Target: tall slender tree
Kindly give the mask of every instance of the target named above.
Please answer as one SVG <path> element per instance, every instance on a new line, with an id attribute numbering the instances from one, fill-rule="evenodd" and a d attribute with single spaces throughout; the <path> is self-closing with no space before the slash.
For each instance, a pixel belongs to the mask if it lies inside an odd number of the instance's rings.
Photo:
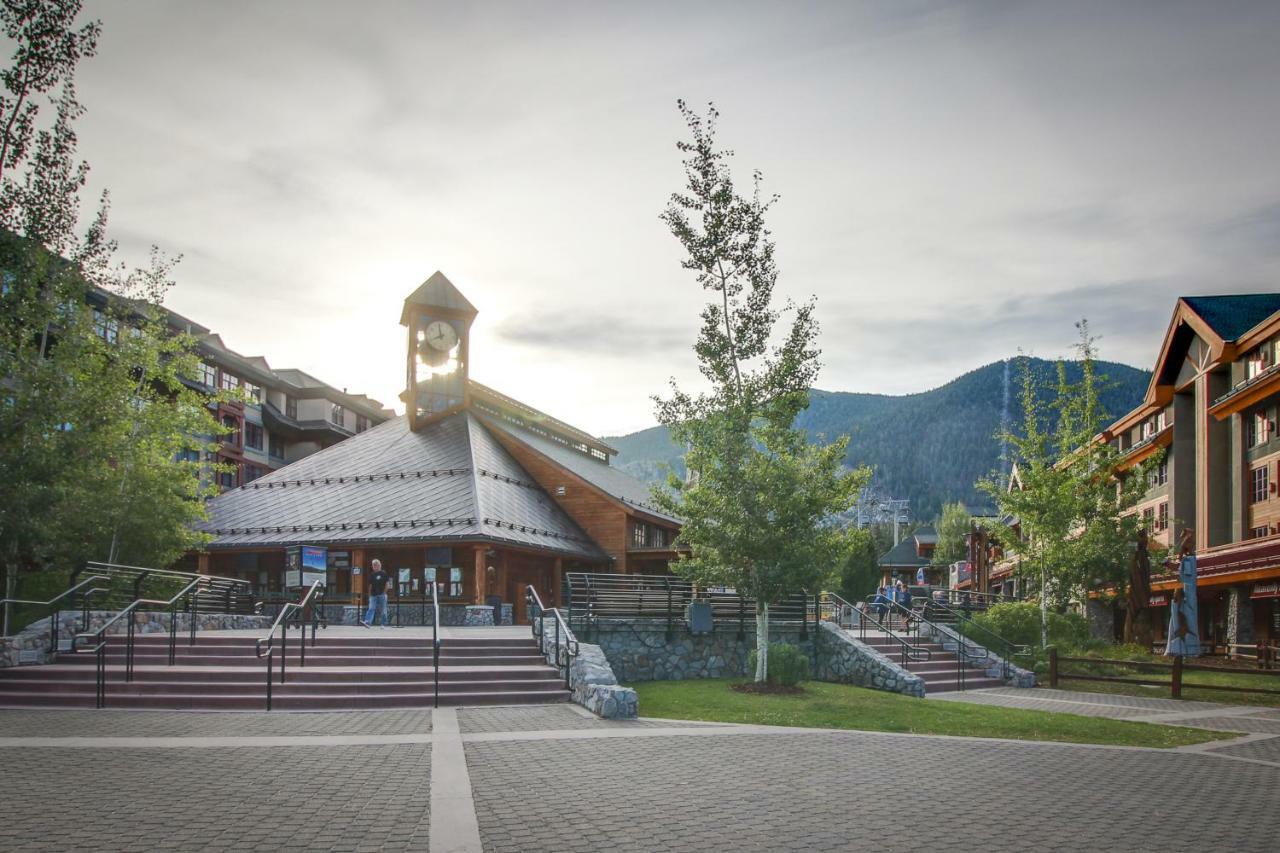
<path id="1" fill-rule="evenodd" d="M 172 262 L 153 249 L 150 267 L 131 270 L 114 260 L 115 244 L 107 236 L 108 199 L 104 193 L 86 228 L 81 231 L 81 200 L 89 165 L 77 159 L 75 123 L 84 110 L 77 99 L 72 77 L 81 58 L 94 56 L 102 27 L 96 21 L 77 25 L 80 0 L 2 0 L 0 26 L 14 47 L 10 65 L 0 73 L 0 346 L 0 483 L 0 563 L 11 598 L 20 572 L 72 566 L 85 559 L 122 558 L 150 565 L 165 564 L 203 539 L 190 526 L 204 514 L 201 499 L 211 488 L 193 459 L 221 433 L 205 403 L 181 378 L 197 375 L 192 339 L 170 333 L 159 305 L 169 287 Z M 53 120 L 41 124 L 42 109 L 52 103 Z"/>
<path id="2" fill-rule="evenodd" d="M 756 601 L 757 682 L 767 679 L 770 605 L 789 592 L 816 591 L 845 563 L 854 536 L 832 521 L 835 514 L 848 509 L 870 476 L 866 469 L 846 470 L 842 465 L 848 437 L 825 444 L 811 444 L 792 423 L 808 403 L 808 392 L 819 370 L 814 302 L 785 306 L 792 320 L 774 344 L 780 313 L 772 304 L 777 275 L 773 242 L 764 220 L 777 196 L 762 196 L 760 172 L 753 173 L 750 194 L 739 195 L 728 162 L 733 153 L 716 147 L 717 110 L 710 104 L 705 118 L 680 101 L 678 106 L 691 138 L 676 143 L 684 158 L 686 189 L 673 194 L 662 218 L 685 251 L 683 266 L 712 297 L 701 313 L 702 325 L 694 349 L 709 390 L 690 394 L 672 381 L 670 397 L 655 400 L 658 418 L 687 451 L 688 480 L 670 477 L 671 492 L 656 490 L 658 504 L 684 518 L 681 539 L 692 553 L 676 563 L 673 570 L 702 584 L 728 585 Z"/>

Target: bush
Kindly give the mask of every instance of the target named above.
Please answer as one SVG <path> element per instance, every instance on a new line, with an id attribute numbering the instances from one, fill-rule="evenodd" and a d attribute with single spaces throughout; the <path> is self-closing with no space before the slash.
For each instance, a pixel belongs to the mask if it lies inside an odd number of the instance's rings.
<path id="1" fill-rule="evenodd" d="M 974 622 L 1013 643 L 1035 647 L 1040 646 L 1040 613 L 1038 604 L 1026 602 L 1008 602 L 995 605 L 983 613 L 974 615 Z M 1088 621 L 1080 614 L 1050 612 L 1047 619 L 1049 644 L 1053 645 L 1075 648 L 1087 645 L 1091 639 Z"/>
<path id="2" fill-rule="evenodd" d="M 784 686 L 795 686 L 810 678 L 810 663 L 808 657 L 796 646 L 785 643 L 770 643 L 768 649 L 768 666 L 767 683 Z M 750 671 L 754 672 L 757 665 L 757 650 L 751 650 L 748 661 Z"/>

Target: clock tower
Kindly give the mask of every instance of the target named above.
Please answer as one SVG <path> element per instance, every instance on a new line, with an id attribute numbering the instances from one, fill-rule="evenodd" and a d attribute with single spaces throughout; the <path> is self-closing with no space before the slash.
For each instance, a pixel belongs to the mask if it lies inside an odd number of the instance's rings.
<path id="1" fill-rule="evenodd" d="M 469 333 L 478 311 L 441 272 L 437 271 L 405 300 L 400 323 L 407 327 L 406 388 L 404 399 L 411 429 L 415 430 L 464 408 L 468 402 Z"/>

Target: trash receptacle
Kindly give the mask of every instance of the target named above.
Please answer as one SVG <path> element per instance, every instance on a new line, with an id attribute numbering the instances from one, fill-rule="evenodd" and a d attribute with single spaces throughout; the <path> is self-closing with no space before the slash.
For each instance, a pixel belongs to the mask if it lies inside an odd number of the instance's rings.
<path id="1" fill-rule="evenodd" d="M 686 619 L 690 633 L 697 634 L 707 634 L 712 632 L 713 628 L 712 610 L 710 601 L 704 600 L 693 600 L 687 605 L 686 614 Z"/>

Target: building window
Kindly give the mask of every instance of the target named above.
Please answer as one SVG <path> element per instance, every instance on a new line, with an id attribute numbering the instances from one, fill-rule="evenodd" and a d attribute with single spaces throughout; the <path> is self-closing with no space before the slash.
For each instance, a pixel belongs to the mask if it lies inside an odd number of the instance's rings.
<path id="1" fill-rule="evenodd" d="M 250 465 L 246 465 L 244 468 L 244 481 L 246 484 L 255 480 L 261 476 L 263 472 L 258 466 Z"/>
<path id="2" fill-rule="evenodd" d="M 1156 520 L 1156 525 L 1155 529 L 1162 532 L 1168 529 L 1168 502 L 1163 502 L 1157 507 Z"/>
<path id="3" fill-rule="evenodd" d="M 224 471 L 219 473 L 219 484 L 224 489 L 232 489 L 236 487 L 236 473 L 233 469 L 229 471 Z"/>
<path id="4" fill-rule="evenodd" d="M 176 456 L 176 461 L 180 462 L 199 463 L 201 456 L 199 449 L 187 448 L 178 452 Z"/>
<path id="5" fill-rule="evenodd" d="M 268 439 L 269 455 L 274 458 L 284 459 L 284 441 L 277 435 L 268 433 Z"/>
<path id="6" fill-rule="evenodd" d="M 1248 538 L 1253 539 L 1263 538 L 1269 535 L 1269 529 L 1266 525 L 1258 527 L 1252 528 L 1249 532 Z"/>
<path id="7" fill-rule="evenodd" d="M 222 419 L 222 425 L 230 431 L 223 439 L 224 445 L 229 445 L 239 447 L 241 444 L 240 421 L 235 417 L 230 415 L 225 415 Z"/>
<path id="8" fill-rule="evenodd" d="M 356 415 L 356 433 L 360 433 L 368 429 L 369 424 L 367 416 L 361 415 Z"/>
<path id="9" fill-rule="evenodd" d="M 240 378 L 223 371 L 221 379 L 221 387 L 223 390 L 234 391 L 240 387 Z"/>
<path id="10" fill-rule="evenodd" d="M 262 387 L 245 381 L 244 384 L 244 389 L 249 400 L 259 405 L 261 404 L 263 397 Z"/>
<path id="11" fill-rule="evenodd" d="M 98 309 L 94 309 L 94 330 L 96 335 L 108 344 L 114 344 L 118 341 L 119 324 L 117 320 L 109 316 L 104 312 Z"/>
<path id="12" fill-rule="evenodd" d="M 215 367 L 205 362 L 201 361 L 198 367 L 199 372 L 197 380 L 210 389 L 217 387 L 217 371 Z"/>
<path id="13" fill-rule="evenodd" d="M 1262 346 L 1248 357 L 1247 364 L 1247 379 L 1253 379 L 1272 366 L 1273 362 L 1273 343 L 1269 342 Z"/>
<path id="14" fill-rule="evenodd" d="M 255 423 L 250 422 L 246 422 L 244 429 L 246 447 L 258 450 L 263 450 L 263 430 L 261 426 Z"/>
<path id="15" fill-rule="evenodd" d="M 296 398 L 290 396 L 286 396 L 285 401 L 285 413 L 287 417 L 296 420 L 298 416 L 297 402 Z"/>
<path id="16" fill-rule="evenodd" d="M 1257 412 L 1247 419 L 1247 431 L 1246 442 L 1248 447 L 1253 448 L 1263 444 L 1269 439 L 1269 423 L 1265 412 Z"/>
<path id="17" fill-rule="evenodd" d="M 650 547 L 659 548 L 665 548 L 667 544 L 666 537 L 666 530 L 657 526 L 649 526 L 649 530 L 648 543 Z"/>
<path id="18" fill-rule="evenodd" d="M 1268 496 L 1269 486 L 1269 467 L 1264 465 L 1260 467 L 1253 469 L 1251 473 L 1251 502 L 1256 503 L 1266 500 Z"/>
<path id="19" fill-rule="evenodd" d="M 647 540 L 647 525 L 641 522 L 637 522 L 634 527 L 633 536 L 633 544 L 637 547 L 645 547 Z"/>
<path id="20" fill-rule="evenodd" d="M 1152 530 L 1155 529 L 1155 511 L 1153 507 L 1147 507 L 1142 511 L 1143 527 L 1148 530 Z"/>
<path id="21" fill-rule="evenodd" d="M 338 404 L 333 404 L 331 410 L 330 418 L 331 422 L 342 427 L 344 425 L 345 413 L 344 407 Z"/>

